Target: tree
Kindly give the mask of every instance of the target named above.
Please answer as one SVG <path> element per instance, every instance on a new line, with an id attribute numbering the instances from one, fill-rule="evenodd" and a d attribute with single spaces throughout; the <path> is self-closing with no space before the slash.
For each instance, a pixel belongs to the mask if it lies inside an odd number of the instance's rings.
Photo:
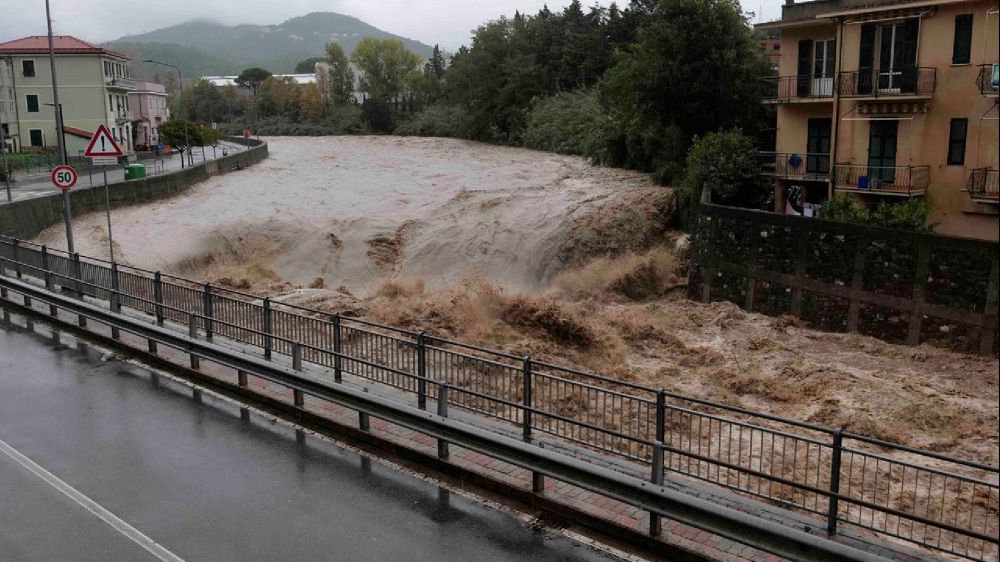
<path id="1" fill-rule="evenodd" d="M 404 90 L 404 82 L 407 76 L 419 67 L 420 57 L 406 49 L 402 42 L 392 39 L 381 40 L 366 38 L 359 43 L 354 52 L 353 59 L 361 73 L 361 87 L 370 97 L 387 103 L 398 102 Z"/>
<path id="2" fill-rule="evenodd" d="M 313 57 L 299 62 L 296 65 L 293 72 L 299 74 L 311 74 L 315 72 L 315 64 L 319 62 L 323 62 L 327 59 L 323 57 Z"/>
<path id="3" fill-rule="evenodd" d="M 323 116 L 325 107 L 324 101 L 316 84 L 309 84 L 301 92 L 299 104 L 299 116 L 304 119 L 317 119 Z"/>
<path id="4" fill-rule="evenodd" d="M 266 116 L 284 116 L 294 120 L 298 119 L 301 101 L 301 90 L 293 78 L 289 77 L 278 78 L 268 77 L 261 85 L 259 89 L 258 102 L 259 111 Z"/>
<path id="5" fill-rule="evenodd" d="M 434 47 L 432 55 L 426 65 L 427 73 L 432 75 L 439 81 L 443 79 L 446 71 L 444 58 L 437 43 Z"/>
<path id="6" fill-rule="evenodd" d="M 261 68 L 253 67 L 242 71 L 235 81 L 237 85 L 248 90 L 256 97 L 259 89 L 264 82 L 273 75 L 270 72 Z"/>
<path id="7" fill-rule="evenodd" d="M 163 142 L 174 147 L 184 147 L 186 139 L 190 144 L 190 146 L 206 146 L 215 144 L 220 139 L 220 134 L 215 130 L 203 124 L 197 124 L 189 121 L 179 120 L 171 120 L 160 125 L 159 130 L 160 137 Z"/>
<path id="8" fill-rule="evenodd" d="M 709 133 L 695 139 L 687 156 L 685 176 L 677 193 L 681 220 L 688 220 L 696 210 L 704 189 L 710 190 L 713 203 L 752 208 L 768 207 L 767 203 L 771 194 L 762 178 L 754 139 L 737 129 Z"/>
<path id="9" fill-rule="evenodd" d="M 329 66 L 327 94 L 333 103 L 342 104 L 353 100 L 353 94 L 355 86 L 355 75 L 349 61 L 342 48 L 338 43 L 327 43 L 326 48 L 326 61 Z"/>

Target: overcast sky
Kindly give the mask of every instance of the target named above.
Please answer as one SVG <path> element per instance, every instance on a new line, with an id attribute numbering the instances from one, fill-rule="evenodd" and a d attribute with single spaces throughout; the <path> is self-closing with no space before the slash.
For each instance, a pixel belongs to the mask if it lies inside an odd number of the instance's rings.
<path id="1" fill-rule="evenodd" d="M 564 8 L 571 0 L 430 0 L 173 0 L 159 1 L 137 0 L 51 0 L 54 33 L 72 35 L 94 42 L 112 40 L 127 34 L 144 32 L 198 18 L 205 18 L 227 24 L 276 24 L 293 17 L 316 11 L 332 11 L 354 16 L 386 31 L 452 50 L 467 42 L 471 30 L 483 22 L 501 15 L 511 15 L 517 10 L 533 13 L 547 3 L 552 10 Z M 0 41 L 46 33 L 44 0 L 0 0 Z M 779 17 L 782 0 L 743 0 L 745 10 L 761 14 L 765 21 Z M 602 5 L 609 5 L 611 0 L 599 0 Z M 592 5 L 594 0 L 586 0 L 584 5 Z M 619 0 L 620 6 L 629 0 Z"/>

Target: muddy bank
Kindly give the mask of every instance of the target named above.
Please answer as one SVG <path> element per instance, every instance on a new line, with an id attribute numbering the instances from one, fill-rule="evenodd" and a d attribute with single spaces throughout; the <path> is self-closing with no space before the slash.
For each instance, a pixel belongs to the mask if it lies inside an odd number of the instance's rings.
<path id="1" fill-rule="evenodd" d="M 581 158 L 447 139 L 355 137 L 269 138 L 270 158 L 249 171 L 209 179 L 179 198 L 114 211 L 113 219 L 118 261 L 140 267 L 197 277 L 204 280 L 233 279 L 237 284 L 255 286 L 280 279 L 296 285 L 310 285 L 320 278 L 326 287 L 344 286 L 362 295 L 378 280 L 395 275 L 421 276 L 431 284 L 478 272 L 512 289 L 539 289 L 575 255 L 570 231 L 588 222 L 586 217 L 606 206 L 663 196 L 670 192 L 652 186 L 645 174 L 591 166 Z M 88 255 L 107 256 L 102 215 L 94 214 L 75 219 L 78 251 Z M 40 242 L 58 247 L 64 237 L 59 225 L 40 235 Z M 652 228 L 637 216 L 624 226 L 625 233 Z"/>

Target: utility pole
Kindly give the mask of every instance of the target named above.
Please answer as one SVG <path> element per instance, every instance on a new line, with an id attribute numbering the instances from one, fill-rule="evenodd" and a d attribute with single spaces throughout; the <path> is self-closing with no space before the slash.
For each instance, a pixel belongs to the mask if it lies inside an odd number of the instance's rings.
<path id="1" fill-rule="evenodd" d="M 53 102 L 56 118 L 56 127 L 57 147 L 60 164 L 67 164 L 64 144 L 65 144 L 61 107 L 58 95 L 57 78 L 52 29 L 52 24 L 49 1 L 45 0 L 48 35 L 48 45 L 53 95 Z M 63 190 L 64 214 L 67 242 L 67 251 L 71 254 L 75 254 L 71 221 L 72 217 L 69 190 Z"/>

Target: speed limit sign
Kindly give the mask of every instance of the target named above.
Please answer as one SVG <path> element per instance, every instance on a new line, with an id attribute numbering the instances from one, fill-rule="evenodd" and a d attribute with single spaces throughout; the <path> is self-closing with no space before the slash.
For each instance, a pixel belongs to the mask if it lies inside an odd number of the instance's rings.
<path id="1" fill-rule="evenodd" d="M 59 165 L 53 169 L 51 176 L 51 180 L 54 185 L 61 190 L 66 191 L 73 187 L 78 182 L 78 173 L 74 168 L 68 165 Z"/>

